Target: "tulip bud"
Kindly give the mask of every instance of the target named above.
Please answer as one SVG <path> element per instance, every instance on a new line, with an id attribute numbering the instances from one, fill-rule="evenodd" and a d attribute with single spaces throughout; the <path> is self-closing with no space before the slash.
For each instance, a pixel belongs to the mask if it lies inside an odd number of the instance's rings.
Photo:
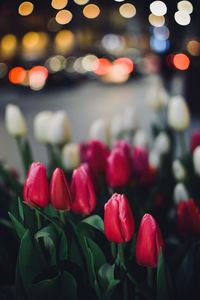
<path id="1" fill-rule="evenodd" d="M 108 122 L 107 122 L 103 119 L 96 119 L 92 124 L 90 128 L 90 132 L 89 134 L 91 139 L 95 139 L 100 141 L 107 145 L 109 145 L 110 141 L 110 130 Z"/>
<path id="2" fill-rule="evenodd" d="M 173 97 L 170 102 L 169 100 L 168 111 L 168 123 L 171 128 L 177 131 L 182 131 L 188 128 L 190 123 L 190 115 L 189 110 L 187 104 L 184 100 L 182 96 L 175 96 L 177 97 Z"/>
<path id="3" fill-rule="evenodd" d="M 58 111 L 53 114 L 49 127 L 48 141 L 52 144 L 59 145 L 69 141 L 71 138 L 71 128 L 70 123 L 68 119 L 68 117 L 65 111 Z"/>
<path id="4" fill-rule="evenodd" d="M 189 195 L 187 190 L 184 184 L 182 183 L 177 183 L 174 189 L 174 200 L 176 205 L 178 205 L 180 201 L 185 201 L 189 199 Z"/>
<path id="5" fill-rule="evenodd" d="M 93 184 L 86 164 L 83 164 L 78 168 L 73 171 L 71 187 L 72 200 L 72 204 L 71 208 L 73 212 L 82 214 L 86 215 L 91 213 L 96 207 L 96 197 Z"/>
<path id="6" fill-rule="evenodd" d="M 196 174 L 200 176 L 200 146 L 199 146 L 194 150 L 193 155 L 193 160 L 194 170 Z"/>
<path id="7" fill-rule="evenodd" d="M 146 149 L 144 148 L 139 147 L 135 147 L 133 150 L 133 170 L 135 174 L 142 175 L 147 172 L 149 168 L 148 157 L 148 153 Z"/>
<path id="8" fill-rule="evenodd" d="M 91 170 L 93 175 L 99 175 L 97 174 L 102 173 L 106 172 L 107 166 L 107 160 L 109 153 L 109 152 L 106 146 L 101 142 L 97 140 L 91 140 L 88 144 L 88 146 L 86 156 L 86 161 L 88 164 Z"/>
<path id="9" fill-rule="evenodd" d="M 34 135 L 37 141 L 44 144 L 48 143 L 48 139 L 49 129 L 53 114 L 51 111 L 41 111 L 43 112 L 39 112 L 35 117 L 33 123 Z"/>
<path id="10" fill-rule="evenodd" d="M 9 104 L 6 106 L 5 117 L 5 122 L 6 128 L 8 132 L 11 136 L 17 137 L 21 137 L 26 135 L 27 133 L 27 127 L 25 119 L 19 107 L 15 105 L 11 104 Z"/>
<path id="11" fill-rule="evenodd" d="M 156 88 L 154 87 L 151 89 L 149 99 L 149 105 L 153 110 L 157 111 L 162 109 L 167 106 L 168 100 L 168 96 L 165 90 L 159 85 L 157 85 Z"/>
<path id="12" fill-rule="evenodd" d="M 50 187 L 50 198 L 52 206 L 57 210 L 69 210 L 71 206 L 71 198 L 70 189 L 66 180 L 64 172 L 60 168 L 56 168 L 51 178 Z"/>
<path id="13" fill-rule="evenodd" d="M 72 170 L 78 167 L 80 163 L 80 148 L 78 144 L 69 143 L 64 146 L 62 150 L 62 160 L 63 166 L 64 166 L 66 170 Z"/>
<path id="14" fill-rule="evenodd" d="M 188 201 L 183 201 L 179 202 L 177 209 L 177 225 L 180 232 L 185 235 L 199 235 L 200 233 L 200 210 L 195 203 L 193 199 L 189 199 Z"/>
<path id="15" fill-rule="evenodd" d="M 156 137 L 155 141 L 154 146 L 156 150 L 157 150 L 160 155 L 162 155 L 168 153 L 170 149 L 170 141 L 168 136 L 165 132 L 162 132 Z"/>
<path id="16" fill-rule="evenodd" d="M 133 132 L 135 130 L 136 130 L 138 122 L 137 118 L 137 114 L 135 110 L 131 107 L 130 107 L 126 109 L 123 116 L 123 129 L 124 131 Z"/>
<path id="17" fill-rule="evenodd" d="M 104 229 L 105 235 L 108 240 L 113 242 L 120 243 L 128 242 L 133 236 L 135 229 L 135 223 L 131 209 L 128 201 L 125 196 L 126 195 L 122 195 L 115 193 L 105 205 L 104 208 Z"/>
<path id="18" fill-rule="evenodd" d="M 199 145 L 200 147 L 200 131 L 198 130 L 194 130 L 191 137 L 190 146 L 191 152 L 193 152 Z"/>
<path id="19" fill-rule="evenodd" d="M 125 186 L 129 183 L 131 174 L 131 167 L 129 158 L 127 155 L 126 151 L 119 147 L 115 147 L 111 152 L 108 158 L 107 171 L 107 181 L 110 187 L 121 187 Z"/>
<path id="20" fill-rule="evenodd" d="M 147 136 L 145 131 L 140 129 L 141 130 L 137 130 L 134 136 L 133 145 L 136 146 L 144 148 L 146 148 L 148 143 Z"/>
<path id="21" fill-rule="evenodd" d="M 150 167 L 155 168 L 153 169 L 158 169 L 160 166 L 161 162 L 160 155 L 157 150 L 153 149 L 149 154 L 149 163 Z"/>
<path id="22" fill-rule="evenodd" d="M 119 139 L 121 137 L 123 130 L 123 119 L 121 115 L 119 114 L 118 114 L 114 116 L 111 121 L 111 133 L 113 140 Z"/>
<path id="23" fill-rule="evenodd" d="M 173 171 L 174 177 L 177 181 L 181 181 L 185 179 L 186 175 L 186 172 L 184 167 L 180 160 L 175 160 L 172 165 L 172 169 Z"/>
<path id="24" fill-rule="evenodd" d="M 30 167 L 29 170 L 28 174 L 25 181 L 24 188 L 24 201 L 33 205 L 35 205 L 42 208 L 47 206 L 49 202 L 49 187 L 48 180 L 45 167 L 42 163 L 38 162 L 33 162 Z"/>
<path id="25" fill-rule="evenodd" d="M 137 238 L 136 245 L 136 262 L 140 265 L 142 265 L 148 267 L 156 267 L 157 265 L 160 252 L 164 245 L 164 244 L 161 232 L 159 227 L 157 223 L 153 217 L 149 214 L 145 214 L 142 219 L 140 225 Z"/>

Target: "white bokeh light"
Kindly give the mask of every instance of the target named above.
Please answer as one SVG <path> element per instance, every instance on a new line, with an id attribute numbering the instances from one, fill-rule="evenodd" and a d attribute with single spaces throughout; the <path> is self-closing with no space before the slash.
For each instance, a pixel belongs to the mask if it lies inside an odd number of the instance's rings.
<path id="1" fill-rule="evenodd" d="M 188 14 L 191 14 L 193 11 L 193 6 L 191 2 L 189 1 L 181 1 L 179 2 L 178 2 L 177 6 L 178 10 L 184 12 Z"/>
<path id="2" fill-rule="evenodd" d="M 152 13 L 153 14 L 157 16 L 164 16 L 167 12 L 167 8 L 166 4 L 162 1 L 155 1 L 151 3 L 150 6 L 150 10 Z"/>
<path id="3" fill-rule="evenodd" d="M 186 26 L 190 24 L 191 20 L 191 18 L 189 14 L 183 11 L 177 11 L 174 16 L 175 20 L 178 24 L 182 26 Z"/>

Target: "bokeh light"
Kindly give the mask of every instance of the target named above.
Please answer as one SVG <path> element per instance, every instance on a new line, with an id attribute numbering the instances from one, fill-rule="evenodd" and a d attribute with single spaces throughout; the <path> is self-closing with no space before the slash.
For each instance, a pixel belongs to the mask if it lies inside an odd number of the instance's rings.
<path id="1" fill-rule="evenodd" d="M 65 68 L 65 57 L 61 55 L 55 55 L 57 56 L 50 57 L 45 63 L 45 65 L 48 69 L 50 73 L 55 73 L 61 71 Z"/>
<path id="2" fill-rule="evenodd" d="M 189 58 L 186 54 L 180 53 L 175 55 L 174 54 L 173 60 L 174 66 L 179 70 L 187 70 L 189 68 L 190 62 Z"/>
<path id="3" fill-rule="evenodd" d="M 58 32 L 55 37 L 55 45 L 56 51 L 60 53 L 61 54 L 65 54 L 71 50 L 74 46 L 75 40 L 73 32 L 72 32 L 69 30 L 62 30 Z"/>
<path id="4" fill-rule="evenodd" d="M 184 11 L 177 11 L 174 16 L 175 20 L 178 24 L 182 26 L 186 26 L 190 24 L 191 18 L 189 14 Z"/>
<path id="5" fill-rule="evenodd" d="M 87 54 L 89 55 L 84 56 L 81 63 L 82 63 L 82 66 L 86 71 L 90 72 L 94 72 L 98 67 L 98 59 L 95 55 L 91 54 Z"/>
<path id="6" fill-rule="evenodd" d="M 164 25 L 165 23 L 165 17 L 163 16 L 155 16 L 154 14 L 150 14 L 148 19 L 150 24 L 155 27 L 160 27 Z"/>
<path id="7" fill-rule="evenodd" d="M 153 14 L 157 16 L 164 16 L 167 12 L 167 8 L 166 4 L 162 1 L 155 1 L 151 3 L 150 6 L 150 10 L 152 13 Z"/>
<path id="8" fill-rule="evenodd" d="M 24 2 L 23 2 L 19 5 L 18 12 L 21 16 L 26 16 L 30 15 L 33 11 L 34 10 L 34 6 L 33 3 L 29 2 L 30 1 L 26 1 Z"/>
<path id="9" fill-rule="evenodd" d="M 34 66 L 34 67 L 30 69 L 29 74 L 29 84 L 31 89 L 35 91 L 37 91 L 41 90 L 44 86 L 48 77 L 48 69 L 46 67 L 42 66 Z"/>
<path id="10" fill-rule="evenodd" d="M 124 3 L 126 4 L 122 4 L 119 9 L 120 15 L 125 18 L 131 18 L 135 16 L 136 14 L 136 9 L 134 5 L 130 3 Z"/>
<path id="11" fill-rule="evenodd" d="M 187 51 L 193 56 L 199 56 L 200 54 L 200 42 L 196 40 L 192 40 L 188 42 L 187 45 Z"/>
<path id="12" fill-rule="evenodd" d="M 76 4 L 80 5 L 84 5 L 88 3 L 90 1 L 88 0 L 73 0 Z"/>
<path id="13" fill-rule="evenodd" d="M 113 62 L 113 65 L 117 65 L 121 67 L 120 71 L 121 73 L 130 74 L 132 72 L 133 72 L 134 67 L 134 63 L 133 62 L 130 58 L 126 57 L 122 57 L 117 59 Z"/>
<path id="14" fill-rule="evenodd" d="M 95 71 L 95 74 L 98 75 L 104 75 L 108 73 L 110 68 L 111 68 L 112 64 L 107 58 L 99 58 L 98 61 L 98 65 Z"/>
<path id="15" fill-rule="evenodd" d="M 11 34 L 8 34 L 4 36 L 1 41 L 1 55 L 2 53 L 3 57 L 8 58 L 15 54 L 17 46 L 17 37 L 16 39 L 15 35 Z"/>
<path id="16" fill-rule="evenodd" d="M 169 34 L 169 29 L 165 26 L 160 26 L 162 27 L 157 27 L 153 28 L 153 32 L 155 36 L 158 40 L 165 40 L 169 38 L 170 32 Z"/>
<path id="17" fill-rule="evenodd" d="M 10 70 L 8 75 L 9 81 L 13 84 L 21 84 L 24 80 L 26 76 L 26 71 L 23 67 L 17 66 L 19 67 L 15 67 Z"/>
<path id="18" fill-rule="evenodd" d="M 193 6 L 191 2 L 189 1 L 179 1 L 177 5 L 178 10 L 181 11 L 188 13 L 186 14 L 191 14 L 193 11 Z"/>
<path id="19" fill-rule="evenodd" d="M 150 41 L 151 48 L 158 53 L 162 53 L 167 51 L 169 48 L 169 40 L 164 40 L 166 39 L 160 40 L 162 39 L 157 39 L 156 37 L 152 37 Z"/>
<path id="20" fill-rule="evenodd" d="M 52 0 L 51 5 L 54 9 L 59 10 L 65 8 L 68 2 L 68 0 Z"/>
<path id="21" fill-rule="evenodd" d="M 100 13 L 100 9 L 97 5 L 93 4 L 89 4 L 85 6 L 83 10 L 83 14 L 86 18 L 91 19 L 97 18 L 98 17 Z"/>
<path id="22" fill-rule="evenodd" d="M 62 10 L 57 13 L 55 18 L 57 23 L 61 24 L 62 25 L 68 24 L 72 19 L 73 15 L 72 14 L 69 10 Z"/>

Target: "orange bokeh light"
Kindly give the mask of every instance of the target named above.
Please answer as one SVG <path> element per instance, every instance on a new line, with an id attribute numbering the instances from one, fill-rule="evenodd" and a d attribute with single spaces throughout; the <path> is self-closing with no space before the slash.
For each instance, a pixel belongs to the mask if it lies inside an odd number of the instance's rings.
<path id="1" fill-rule="evenodd" d="M 26 74 L 26 70 L 22 67 L 15 67 L 11 69 L 8 75 L 9 81 L 14 84 L 19 84 L 23 83 L 24 79 L 25 81 Z"/>
<path id="2" fill-rule="evenodd" d="M 190 64 L 190 60 L 188 56 L 182 53 L 181 53 L 174 55 L 173 59 L 173 63 L 175 67 L 179 70 L 186 70 L 188 69 Z"/>
<path id="3" fill-rule="evenodd" d="M 121 57 L 123 58 L 119 58 L 115 60 L 113 64 L 115 65 L 119 65 L 123 68 L 123 72 L 127 74 L 129 74 L 133 71 L 134 67 L 133 61 L 130 58 L 126 57 Z"/>
<path id="4" fill-rule="evenodd" d="M 42 74 L 45 80 L 47 79 L 48 75 L 48 69 L 46 67 L 42 66 L 35 66 L 31 68 L 29 72 L 29 76 L 33 76 L 31 75 L 39 73 Z"/>
<path id="5" fill-rule="evenodd" d="M 112 65 L 112 64 L 108 59 L 104 58 L 99 58 L 97 64 L 97 66 L 95 70 L 95 74 L 98 75 L 104 75 L 108 73 Z"/>

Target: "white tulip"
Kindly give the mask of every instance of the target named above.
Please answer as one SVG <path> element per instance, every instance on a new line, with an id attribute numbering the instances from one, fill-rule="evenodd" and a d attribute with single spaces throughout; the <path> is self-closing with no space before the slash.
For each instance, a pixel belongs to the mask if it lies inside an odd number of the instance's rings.
<path id="1" fill-rule="evenodd" d="M 49 127 L 48 138 L 48 142 L 52 144 L 58 145 L 70 141 L 71 137 L 71 126 L 66 112 L 61 110 L 56 112 L 55 112 L 52 117 L 51 120 Z"/>
<path id="2" fill-rule="evenodd" d="M 144 148 L 146 148 L 148 143 L 147 136 L 146 132 L 144 130 L 140 129 L 138 130 L 137 130 L 134 136 L 133 142 L 133 146 L 138 146 Z"/>
<path id="3" fill-rule="evenodd" d="M 182 183 L 177 183 L 174 189 L 174 194 L 173 192 L 175 204 L 178 205 L 180 201 L 188 201 L 189 197 L 188 191 L 187 190 L 184 184 Z"/>
<path id="4" fill-rule="evenodd" d="M 33 124 L 34 135 L 37 141 L 41 143 L 48 143 L 48 134 L 53 114 L 51 111 L 42 111 L 37 114 L 34 119 Z"/>
<path id="5" fill-rule="evenodd" d="M 13 104 L 9 104 L 6 106 L 5 117 L 5 122 L 6 128 L 8 132 L 11 136 L 17 137 L 24 136 L 27 134 L 27 127 L 25 119 L 23 114 L 19 107 Z"/>
<path id="6" fill-rule="evenodd" d="M 172 169 L 173 171 L 174 177 L 177 181 L 181 181 L 185 179 L 186 175 L 186 172 L 184 167 L 180 160 L 175 160 L 172 165 Z"/>
<path id="7" fill-rule="evenodd" d="M 170 149 L 170 141 L 168 135 L 164 132 L 160 132 L 158 136 L 156 138 L 154 144 L 155 149 L 162 155 L 168 153 Z"/>
<path id="8" fill-rule="evenodd" d="M 170 102 L 169 100 L 168 111 L 168 123 L 170 127 L 177 131 L 182 131 L 188 128 L 190 123 L 190 115 L 188 107 L 186 102 L 183 98 L 182 96 L 175 96 L 177 97 L 173 97 Z"/>
<path id="9" fill-rule="evenodd" d="M 200 176 L 200 146 L 199 146 L 194 150 L 193 155 L 193 162 L 195 173 Z"/>
<path id="10" fill-rule="evenodd" d="M 62 160 L 63 166 L 64 166 L 66 170 L 72 170 L 78 167 L 80 163 L 80 148 L 78 144 L 69 143 L 64 146 L 62 150 Z"/>
<path id="11" fill-rule="evenodd" d="M 122 135 L 123 131 L 123 119 L 122 115 L 118 114 L 114 115 L 114 116 L 111 121 L 111 135 L 114 140 L 119 138 Z"/>
<path id="12" fill-rule="evenodd" d="M 158 150 L 152 149 L 154 150 L 150 151 L 149 156 L 149 165 L 154 168 L 157 169 L 160 167 L 161 160 L 160 158 L 160 154 L 156 151 Z"/>
<path id="13" fill-rule="evenodd" d="M 169 98 L 167 93 L 164 89 L 164 88 L 159 85 L 155 86 L 157 87 L 152 87 L 152 88 L 149 93 L 149 105 L 153 110 L 157 111 L 166 107 L 168 102 L 168 98 Z"/>
<path id="14" fill-rule="evenodd" d="M 89 131 L 89 135 L 91 139 L 95 139 L 100 141 L 106 144 L 107 145 L 109 145 L 110 141 L 110 129 L 109 124 L 106 120 L 102 119 L 96 119 L 91 125 Z"/>
<path id="15" fill-rule="evenodd" d="M 123 130 L 126 131 L 131 132 L 137 129 L 138 122 L 137 118 L 137 114 L 135 110 L 131 107 L 127 108 L 124 112 L 123 117 Z"/>

